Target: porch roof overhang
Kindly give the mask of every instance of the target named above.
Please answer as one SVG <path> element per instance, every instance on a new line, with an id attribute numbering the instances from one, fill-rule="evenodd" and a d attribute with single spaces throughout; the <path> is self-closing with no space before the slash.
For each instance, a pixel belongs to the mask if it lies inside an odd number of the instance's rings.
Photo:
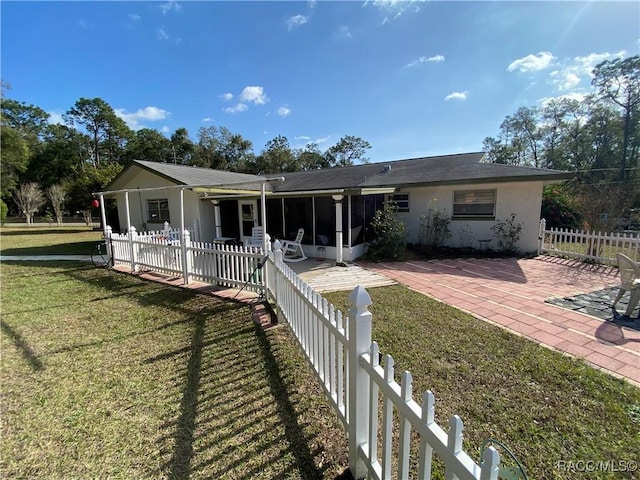
<path id="1" fill-rule="evenodd" d="M 206 195 L 208 192 L 213 191 L 221 193 L 225 192 L 229 195 L 236 195 L 240 192 L 244 192 L 261 198 L 262 208 L 262 219 L 263 225 L 266 225 L 266 214 L 265 201 L 267 189 L 272 190 L 271 183 L 284 181 L 284 177 L 273 177 L 271 178 L 262 178 L 250 181 L 232 182 L 226 182 L 218 184 L 202 185 L 189 185 L 179 184 L 156 187 L 136 188 L 129 188 L 98 192 L 93 192 L 92 196 L 99 196 L 102 200 L 105 196 L 109 197 L 119 194 L 124 193 L 126 203 L 128 228 L 130 225 L 130 216 L 128 194 L 132 192 L 178 190 L 180 194 L 180 217 L 181 231 L 185 230 L 184 217 L 184 190 L 191 190 L 197 193 Z M 103 200 L 100 202 L 101 215 L 104 235 L 107 235 L 106 213 Z M 264 247 L 266 251 L 266 243 Z"/>
<path id="2" fill-rule="evenodd" d="M 274 198 L 299 197 L 340 195 L 362 195 L 389 194 L 397 191 L 398 187 L 366 187 L 362 188 L 344 188 L 316 190 L 290 191 L 281 191 L 277 192 L 271 191 L 266 191 L 266 196 Z M 260 192 L 250 191 L 238 191 L 210 189 L 199 189 L 204 195 L 200 198 L 204 200 L 229 199 L 254 197 Z"/>

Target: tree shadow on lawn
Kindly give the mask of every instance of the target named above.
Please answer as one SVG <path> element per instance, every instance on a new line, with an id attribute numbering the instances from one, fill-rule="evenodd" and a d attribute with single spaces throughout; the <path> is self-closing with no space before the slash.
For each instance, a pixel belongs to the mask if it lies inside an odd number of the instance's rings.
<path id="1" fill-rule="evenodd" d="M 161 474 L 174 479 L 195 477 L 212 478 L 232 477 L 239 478 L 279 478 L 290 476 L 308 479 L 322 479 L 324 472 L 331 464 L 325 460 L 323 467 L 316 467 L 315 458 L 324 456 L 321 446 L 312 450 L 309 437 L 299 419 L 306 407 L 294 404 L 290 397 L 292 382 L 284 377 L 270 339 L 264 331 L 252 321 L 248 305 L 238 301 L 222 300 L 190 290 L 164 284 L 156 284 L 131 275 L 88 267 L 84 269 L 71 270 L 66 273 L 74 278 L 99 287 L 103 293 L 98 299 L 107 299 L 122 295 L 129 297 L 141 306 L 159 307 L 186 315 L 193 327 L 190 339 L 183 347 L 143 360 L 143 364 L 160 364 L 165 361 L 179 366 L 174 377 L 167 383 L 166 402 L 175 403 L 175 416 L 161 425 L 163 434 L 158 440 L 161 456 L 164 461 Z M 84 348 L 83 344 L 69 348 Z M 133 335 L 142 335 L 146 332 L 138 332 Z"/>
<path id="2" fill-rule="evenodd" d="M 208 318 L 201 316 L 194 320 L 192 338 L 187 346 L 146 360 L 145 363 L 163 362 L 178 356 L 186 360 L 186 368 L 183 375 L 176 378 L 175 389 L 180 389 L 180 404 L 175 417 L 163 425 L 163 429 L 170 431 L 158 440 L 162 451 L 172 441 L 173 447 L 162 469 L 169 479 L 184 479 L 192 477 L 213 478 L 282 478 L 299 472 L 301 479 L 322 479 L 324 468 L 316 467 L 314 459 L 321 451 L 312 451 L 303 427 L 298 423 L 300 413 L 289 397 L 288 386 L 272 350 L 272 346 L 264 331 L 249 320 L 249 316 L 236 305 L 227 303 L 228 309 L 222 318 Z"/>
<path id="3" fill-rule="evenodd" d="M 44 369 L 43 363 L 41 361 L 29 345 L 29 343 L 24 339 L 20 333 L 13 328 L 6 322 L 0 318 L 0 326 L 2 331 L 12 342 L 16 348 L 27 362 L 33 369 L 35 371 L 40 371 Z"/>
<path id="4" fill-rule="evenodd" d="M 81 229 L 65 228 L 67 229 L 51 228 L 47 228 L 46 225 L 39 225 L 32 228 L 25 225 L 23 228 L 17 227 L 3 227 L 0 232 L 0 237 L 5 236 L 16 236 L 35 235 L 68 234 L 81 233 L 83 234 L 90 233 L 94 230 L 87 228 Z"/>
<path id="5" fill-rule="evenodd" d="M 54 255 L 90 255 L 98 241 L 83 241 L 81 242 L 72 242 L 56 245 L 25 247 L 19 247 L 3 249 L 0 252 L 1 256 L 31 256 Z"/>

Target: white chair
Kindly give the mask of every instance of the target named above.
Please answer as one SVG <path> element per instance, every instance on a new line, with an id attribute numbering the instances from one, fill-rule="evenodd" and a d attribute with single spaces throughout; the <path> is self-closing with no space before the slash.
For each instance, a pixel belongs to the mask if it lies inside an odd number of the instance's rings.
<path id="1" fill-rule="evenodd" d="M 281 247 L 283 255 L 283 260 L 286 262 L 299 262 L 307 259 L 307 257 L 304 253 L 301 243 L 304 235 L 304 229 L 300 228 L 296 236 L 295 240 L 291 241 L 287 240 L 284 240 Z"/>
<path id="2" fill-rule="evenodd" d="M 621 278 L 621 285 L 620 290 L 613 303 L 612 308 L 615 307 L 616 303 L 620 300 L 624 293 L 628 291 L 630 294 L 630 299 L 625 314 L 626 316 L 630 316 L 634 309 L 640 301 L 640 266 L 634 262 L 628 257 L 622 254 L 618 253 L 616 254 Z"/>
<path id="3" fill-rule="evenodd" d="M 250 239 L 246 240 L 245 246 L 263 247 L 265 234 L 263 226 L 256 226 L 252 228 L 252 235 Z"/>

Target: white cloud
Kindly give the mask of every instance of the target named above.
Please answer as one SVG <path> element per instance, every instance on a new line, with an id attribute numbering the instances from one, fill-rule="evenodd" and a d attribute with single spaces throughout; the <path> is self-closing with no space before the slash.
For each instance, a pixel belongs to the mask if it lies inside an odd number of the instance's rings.
<path id="1" fill-rule="evenodd" d="M 551 101 L 565 99 L 571 100 L 575 100 L 581 102 L 588 96 L 588 92 L 570 92 L 565 94 L 554 97 L 545 97 L 537 101 L 543 106 L 547 106 Z"/>
<path id="2" fill-rule="evenodd" d="M 160 10 L 162 11 L 163 15 L 165 15 L 171 11 L 173 10 L 176 11 L 180 11 L 182 7 L 179 3 L 173 0 L 170 0 L 167 2 L 159 5 Z"/>
<path id="3" fill-rule="evenodd" d="M 340 27 L 339 27 L 338 31 L 334 33 L 334 38 L 344 38 L 351 39 L 352 35 L 348 26 L 342 26 Z"/>
<path id="4" fill-rule="evenodd" d="M 438 63 L 443 62 L 445 61 L 445 57 L 443 55 L 437 54 L 439 55 L 431 56 L 433 57 L 422 56 L 406 65 L 405 67 L 410 68 L 418 65 L 423 63 L 432 62 Z"/>
<path id="5" fill-rule="evenodd" d="M 263 87 L 259 86 L 248 86 L 243 89 L 240 95 L 240 102 L 251 102 L 257 105 L 265 104 L 268 99 L 264 91 Z"/>
<path id="6" fill-rule="evenodd" d="M 288 107 L 284 106 L 282 106 L 278 109 L 277 113 L 279 116 L 284 117 L 288 116 L 291 112 L 291 111 Z"/>
<path id="7" fill-rule="evenodd" d="M 162 133 L 166 133 L 164 134 L 171 132 L 170 127 L 165 125 L 161 129 Z"/>
<path id="8" fill-rule="evenodd" d="M 301 140 L 308 141 L 312 139 L 308 136 L 307 136 L 301 135 L 303 136 L 294 136 L 294 139 L 297 140 Z"/>
<path id="9" fill-rule="evenodd" d="M 85 21 L 81 19 L 77 23 L 80 28 L 84 29 L 88 29 L 89 26 L 86 21 Z"/>
<path id="10" fill-rule="evenodd" d="M 163 109 L 153 106 L 148 106 L 130 114 L 124 109 L 115 109 L 115 114 L 126 122 L 129 127 L 135 130 L 143 127 L 140 122 L 145 121 L 155 121 L 162 120 L 168 117 L 170 113 Z"/>
<path id="11" fill-rule="evenodd" d="M 55 124 L 63 124 L 65 123 L 61 113 L 56 112 L 52 111 L 53 112 L 46 112 L 49 114 L 48 123 L 52 125 Z"/>
<path id="12" fill-rule="evenodd" d="M 383 25 L 402 16 L 406 12 L 412 12 L 417 13 L 420 9 L 420 4 L 424 2 L 424 0 L 375 0 L 371 1 L 367 0 L 363 5 L 363 7 L 370 4 L 379 9 L 379 11 L 385 16 L 381 24 Z"/>
<path id="13" fill-rule="evenodd" d="M 514 61 L 508 66 L 507 70 L 510 72 L 517 70 L 521 72 L 533 72 L 542 70 L 549 67 L 556 58 L 549 52 L 540 52 L 536 55 L 530 54 Z"/>
<path id="14" fill-rule="evenodd" d="M 225 93 L 221 95 L 220 94 L 220 98 L 226 101 L 229 101 L 233 99 L 234 97 L 234 95 L 230 93 Z"/>
<path id="15" fill-rule="evenodd" d="M 459 91 L 454 91 L 445 97 L 445 101 L 452 100 L 466 100 L 468 96 L 468 91 L 458 92 Z"/>
<path id="16" fill-rule="evenodd" d="M 211 117 L 206 117 L 202 119 L 202 122 L 205 123 L 213 122 L 215 120 Z"/>
<path id="17" fill-rule="evenodd" d="M 228 107 L 223 110 L 224 112 L 233 114 L 245 111 L 248 109 L 248 105 L 241 103 L 239 103 L 232 107 Z"/>
<path id="18" fill-rule="evenodd" d="M 550 73 L 549 82 L 556 87 L 557 91 L 568 91 L 576 88 L 584 81 L 589 83 L 593 77 L 592 72 L 595 66 L 604 61 L 619 58 L 624 58 L 627 52 L 623 50 L 615 53 L 591 53 L 585 56 L 578 56 L 571 59 L 566 59 L 562 61 L 559 68 Z"/>
<path id="19" fill-rule="evenodd" d="M 296 15 L 291 17 L 286 21 L 286 23 L 289 31 L 296 27 L 300 26 L 308 22 L 308 17 L 301 15 Z"/>
<path id="20" fill-rule="evenodd" d="M 164 29 L 164 26 L 157 28 L 157 36 L 159 40 L 167 40 L 170 38 Z"/>
<path id="21" fill-rule="evenodd" d="M 140 15 L 136 14 L 128 14 L 129 19 L 134 20 L 132 21 L 137 21 L 141 19 L 142 17 Z"/>

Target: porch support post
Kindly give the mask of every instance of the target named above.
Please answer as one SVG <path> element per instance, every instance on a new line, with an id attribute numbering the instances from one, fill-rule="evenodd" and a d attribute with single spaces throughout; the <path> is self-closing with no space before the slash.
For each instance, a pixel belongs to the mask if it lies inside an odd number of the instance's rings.
<path id="1" fill-rule="evenodd" d="M 263 231 L 263 243 L 262 247 L 264 253 L 268 251 L 268 241 L 266 226 L 266 185 L 264 180 L 261 185 L 261 224 Z"/>
<path id="2" fill-rule="evenodd" d="M 125 202 L 126 214 L 127 230 L 128 233 L 131 228 L 131 220 L 130 211 L 129 196 L 129 192 L 125 190 Z"/>
<path id="3" fill-rule="evenodd" d="M 184 188 L 181 188 L 180 191 L 180 232 L 184 232 L 185 228 L 184 207 Z"/>
<path id="4" fill-rule="evenodd" d="M 335 210 L 336 216 L 336 263 L 339 264 L 343 263 L 343 259 L 342 246 L 343 242 L 342 219 L 342 201 L 344 197 L 343 195 L 333 195 L 332 197 L 336 203 L 336 212 Z"/>
<path id="5" fill-rule="evenodd" d="M 219 200 L 212 200 L 212 201 L 214 208 L 214 216 L 215 230 L 215 234 L 216 238 L 218 238 L 222 237 L 221 223 L 220 202 Z"/>
<path id="6" fill-rule="evenodd" d="M 107 238 L 107 230 L 106 213 L 104 203 L 104 197 L 101 193 L 99 196 L 99 201 L 101 216 L 102 225 L 103 229 L 103 234 L 104 238 Z"/>
<path id="7" fill-rule="evenodd" d="M 189 270 L 188 253 L 187 249 L 190 242 L 190 236 L 189 232 L 185 229 L 184 206 L 184 188 L 180 188 L 180 224 L 181 240 L 180 244 L 182 257 L 183 277 L 183 282 L 186 286 L 189 281 Z"/>

